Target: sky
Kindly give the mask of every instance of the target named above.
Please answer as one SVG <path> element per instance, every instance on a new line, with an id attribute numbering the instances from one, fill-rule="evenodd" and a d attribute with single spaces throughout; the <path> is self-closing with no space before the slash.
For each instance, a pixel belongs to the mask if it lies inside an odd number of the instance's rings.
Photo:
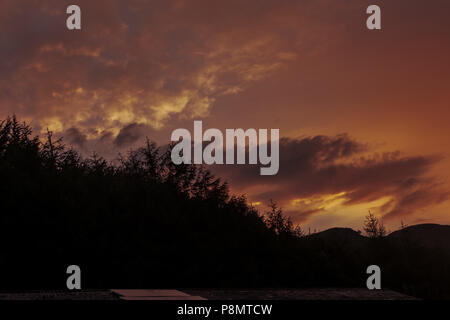
<path id="1" fill-rule="evenodd" d="M 364 217 L 369 210 L 381 218 L 390 231 L 398 229 L 401 223 L 409 225 L 420 223 L 450 224 L 450 129 L 448 123 L 450 116 L 450 25 L 448 0 L 420 1 L 262 0 L 190 1 L 98 0 L 94 1 L 28 0 L 1 0 L 0 5 L 0 119 L 14 114 L 31 124 L 38 135 L 49 129 L 86 155 L 95 151 L 112 160 L 116 155 L 141 145 L 147 136 L 161 145 L 169 144 L 172 131 L 178 128 L 193 130 L 193 120 L 203 120 L 203 128 L 280 128 L 280 170 L 276 176 L 259 176 L 259 166 L 239 165 L 210 167 L 216 174 L 228 181 L 232 192 L 246 195 L 253 205 L 263 211 L 271 198 L 277 202 L 294 223 L 313 230 L 341 227 L 361 228 Z M 66 7 L 72 4 L 80 5 L 82 15 L 82 30 L 69 31 L 66 27 Z M 382 30 L 366 29 L 366 7 L 376 3 L 381 9 Z"/>

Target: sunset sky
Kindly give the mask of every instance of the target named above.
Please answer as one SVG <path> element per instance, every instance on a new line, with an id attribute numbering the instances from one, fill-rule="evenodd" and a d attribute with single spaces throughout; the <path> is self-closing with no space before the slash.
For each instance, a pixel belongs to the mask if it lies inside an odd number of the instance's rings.
<path id="1" fill-rule="evenodd" d="M 147 136 L 161 145 L 169 144 L 171 132 L 179 127 L 193 130 L 193 120 L 202 120 L 204 128 L 280 128 L 280 172 L 275 176 L 259 176 L 259 166 L 215 166 L 213 172 L 229 181 L 233 193 L 244 193 L 254 205 L 262 210 L 272 197 L 301 227 L 322 230 L 333 226 L 360 228 L 368 210 L 382 217 L 389 230 L 397 229 L 403 219 L 404 224 L 430 223 L 450 224 L 450 4 L 448 0 L 373 1 L 351 0 L 238 0 L 216 1 L 177 0 L 171 1 L 118 0 L 72 1 L 50 0 L 1 0 L 0 5 L 0 119 L 15 114 L 32 125 L 36 134 L 43 134 L 49 128 L 86 155 L 96 151 L 111 160 L 119 153 L 141 145 Z M 69 31 L 66 27 L 66 7 L 71 4 L 80 5 L 82 12 L 82 31 Z M 366 8 L 371 4 L 380 5 L 382 12 L 382 31 L 366 29 Z"/>

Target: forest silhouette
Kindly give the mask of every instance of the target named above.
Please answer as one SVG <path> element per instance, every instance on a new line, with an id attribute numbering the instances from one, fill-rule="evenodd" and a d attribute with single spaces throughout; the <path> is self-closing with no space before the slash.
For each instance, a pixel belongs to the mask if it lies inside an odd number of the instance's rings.
<path id="1" fill-rule="evenodd" d="M 144 146 L 119 157 L 114 164 L 97 155 L 85 158 L 48 132 L 45 141 L 34 135 L 30 126 L 20 122 L 14 116 L 0 122 L 0 289 L 50 289 L 65 288 L 67 266 L 74 264 L 82 267 L 82 288 L 179 288 L 366 287 L 366 267 L 372 264 L 380 265 L 382 272 L 382 286 L 424 298 L 450 298 L 450 247 L 425 246 L 407 235 L 393 238 L 385 235 L 369 238 L 349 229 L 335 229 L 307 236 L 289 220 L 273 201 L 266 212 L 260 212 L 249 204 L 244 196 L 231 195 L 226 183 L 200 165 L 173 165 L 170 156 L 170 148 L 159 148 L 148 139 Z"/>

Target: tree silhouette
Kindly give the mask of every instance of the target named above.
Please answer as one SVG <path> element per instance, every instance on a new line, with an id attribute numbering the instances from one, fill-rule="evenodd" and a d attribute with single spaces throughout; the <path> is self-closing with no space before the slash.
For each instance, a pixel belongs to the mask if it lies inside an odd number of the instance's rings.
<path id="1" fill-rule="evenodd" d="M 365 217 L 364 226 L 363 228 L 367 235 L 371 238 L 380 238 L 386 236 L 386 230 L 382 222 L 377 218 L 369 211 L 369 214 Z"/>

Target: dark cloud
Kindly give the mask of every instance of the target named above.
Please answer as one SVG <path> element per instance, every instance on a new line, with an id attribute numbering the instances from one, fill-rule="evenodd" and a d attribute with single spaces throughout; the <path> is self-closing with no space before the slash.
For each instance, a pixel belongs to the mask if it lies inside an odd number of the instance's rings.
<path id="1" fill-rule="evenodd" d="M 382 211 L 386 212 L 386 218 L 391 218 L 401 216 L 405 216 L 413 212 L 419 211 L 433 205 L 442 203 L 450 198 L 450 192 L 443 190 L 440 185 L 431 182 L 421 184 L 415 188 L 410 188 L 405 192 L 399 195 L 396 202 L 392 201 L 385 206 Z"/>
<path id="2" fill-rule="evenodd" d="M 260 1 L 257 7 L 237 1 L 212 3 L 208 1 L 175 1 L 105 0 L 93 1 L 81 0 L 76 3 L 82 8 L 82 31 L 67 31 L 65 24 L 67 3 L 58 0 L 24 1 L 4 0 L 0 5 L 0 106 L 3 113 L 12 113 L 32 118 L 56 132 L 62 132 L 73 127 L 84 133 L 93 127 L 116 132 L 125 125 L 138 122 L 159 129 L 173 117 L 180 116 L 186 118 L 207 116 L 217 97 L 235 93 L 295 60 L 296 54 L 291 46 L 292 40 L 302 37 L 293 35 L 288 39 L 279 37 L 280 30 L 272 30 L 272 16 L 288 13 L 289 1 Z M 250 18 L 255 23 L 253 31 L 244 33 Z"/>
<path id="3" fill-rule="evenodd" d="M 130 145 L 136 142 L 142 137 L 143 131 L 143 126 L 135 123 L 128 125 L 121 129 L 114 141 L 114 144 L 118 146 L 118 147 L 122 147 Z"/>
<path id="4" fill-rule="evenodd" d="M 68 143 L 79 147 L 83 147 L 87 140 L 87 139 L 86 135 L 82 133 L 79 129 L 75 128 L 70 128 L 64 133 L 64 137 Z"/>
<path id="5" fill-rule="evenodd" d="M 349 205 L 369 202 L 388 197 L 392 199 L 377 210 L 388 218 L 396 216 L 411 214 L 426 207 L 440 203 L 449 198 L 449 193 L 442 190 L 436 180 L 427 175 L 432 166 L 441 158 L 433 156 L 404 157 L 399 152 L 369 155 L 367 146 L 356 141 L 345 135 L 333 137 L 319 136 L 296 139 L 284 138 L 280 140 L 280 164 L 279 173 L 275 176 L 259 176 L 259 166 L 217 166 L 213 168 L 217 174 L 227 177 L 232 185 L 241 190 L 257 190 L 257 186 L 265 186 L 264 192 L 252 192 L 250 200 L 265 203 L 270 199 L 274 199 L 287 207 L 290 215 L 301 221 L 317 213 L 322 212 L 329 202 L 342 199 L 342 204 Z"/>

